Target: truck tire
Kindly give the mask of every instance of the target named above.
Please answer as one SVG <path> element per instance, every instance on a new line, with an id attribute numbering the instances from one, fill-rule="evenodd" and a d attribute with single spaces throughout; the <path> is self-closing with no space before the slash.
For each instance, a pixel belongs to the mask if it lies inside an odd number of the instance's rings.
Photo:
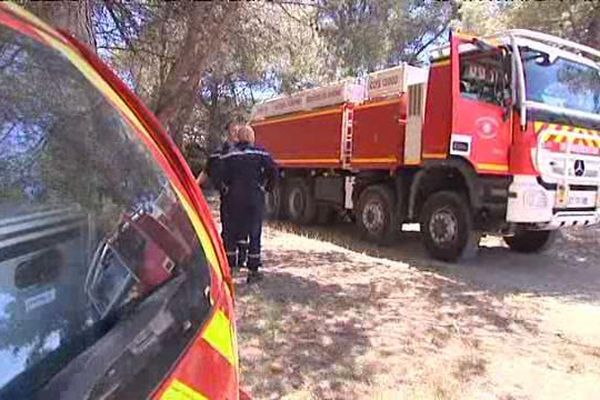
<path id="1" fill-rule="evenodd" d="M 384 185 L 376 185 L 365 188 L 360 194 L 355 215 L 357 224 L 363 238 L 370 241 L 381 244 L 388 244 L 394 240 L 400 230 L 401 226 L 396 210 L 394 199 L 395 199 L 392 189 Z"/>
<path id="2" fill-rule="evenodd" d="M 420 226 L 422 241 L 427 251 L 433 258 L 444 261 L 453 262 L 462 257 L 469 257 L 475 255 L 481 235 L 473 231 L 473 223 L 468 200 L 464 195 L 450 191 L 441 191 L 433 194 L 428 197 L 421 211 Z"/>
<path id="3" fill-rule="evenodd" d="M 310 186 L 306 179 L 299 178 L 295 178 L 290 180 L 286 188 L 286 211 L 287 215 L 291 221 L 300 224 L 309 224 L 314 222 L 317 214 L 317 206 Z"/>
<path id="4" fill-rule="evenodd" d="M 546 230 L 544 231 L 517 231 L 514 236 L 508 236 L 504 237 L 504 240 L 511 250 L 522 253 L 532 253 L 541 252 L 549 248 L 555 240 L 557 235 L 557 231 L 552 231 Z"/>
<path id="5" fill-rule="evenodd" d="M 277 220 L 283 218 L 282 207 L 282 195 L 281 186 L 277 185 L 272 191 L 265 194 L 265 215 L 266 219 L 273 220 Z"/>

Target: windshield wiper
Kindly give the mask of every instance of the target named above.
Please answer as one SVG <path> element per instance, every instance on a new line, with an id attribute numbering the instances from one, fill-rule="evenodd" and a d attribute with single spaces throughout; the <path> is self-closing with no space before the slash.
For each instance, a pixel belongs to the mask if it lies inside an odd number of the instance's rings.
<path id="1" fill-rule="evenodd" d="M 529 47 L 525 46 L 520 48 L 525 52 L 529 53 L 533 53 L 522 58 L 522 62 L 528 62 L 533 60 L 537 60 L 538 58 L 542 57 L 542 62 L 536 62 L 536 64 L 543 66 L 547 66 L 552 64 L 550 61 L 550 54 L 537 49 L 533 49 Z"/>

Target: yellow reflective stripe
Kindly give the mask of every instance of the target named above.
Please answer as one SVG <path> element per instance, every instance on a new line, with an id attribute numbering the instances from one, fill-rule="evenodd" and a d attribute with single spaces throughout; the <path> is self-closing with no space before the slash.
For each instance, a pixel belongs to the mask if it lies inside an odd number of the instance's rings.
<path id="1" fill-rule="evenodd" d="M 323 111 L 313 112 L 305 112 L 301 114 L 297 115 L 279 117 L 270 119 L 262 120 L 258 120 L 250 124 L 253 126 L 258 126 L 267 125 L 280 122 L 286 122 L 301 119 L 312 117 L 341 113 L 342 109 L 340 107 L 336 107 L 333 109 Z"/>
<path id="2" fill-rule="evenodd" d="M 446 157 L 446 153 L 423 153 L 422 156 L 424 158 L 430 158 L 441 159 L 445 159 Z"/>
<path id="3" fill-rule="evenodd" d="M 552 141 L 559 144 L 567 141 L 572 143 L 578 141 L 579 141 L 584 145 L 588 147 L 600 147 L 600 140 L 598 131 L 577 127 L 573 127 L 565 125 L 553 124 L 548 124 L 548 128 L 541 130 L 543 141 Z M 589 137 L 585 138 L 573 138 L 568 136 L 569 130 L 571 127 L 573 132 L 589 135 Z M 541 127 L 543 123 L 535 121 L 534 126 L 536 130 Z"/>
<path id="4" fill-rule="evenodd" d="M 206 400 L 209 399 L 179 380 L 175 379 L 165 391 L 161 396 L 161 400 Z"/>
<path id="5" fill-rule="evenodd" d="M 232 298 L 232 295 L 229 285 L 226 284 L 222 286 L 226 289 L 225 290 L 227 295 L 227 297 Z"/>
<path id="6" fill-rule="evenodd" d="M 362 104 L 354 108 L 356 110 L 361 110 L 370 108 L 375 107 L 387 105 L 395 103 L 399 103 L 400 99 L 398 97 L 391 100 L 376 101 L 376 102 Z"/>
<path id="7" fill-rule="evenodd" d="M 36 31 L 47 41 L 47 43 L 60 52 L 72 62 L 91 84 L 112 101 L 115 106 L 119 109 L 138 131 L 145 135 L 151 142 L 155 142 L 145 127 L 124 101 L 81 55 L 65 44 L 49 35 L 39 30 Z M 214 270 L 219 278 L 222 278 L 222 273 L 220 269 L 215 249 L 205 228 L 198 215 L 185 196 L 172 185 L 177 195 L 193 225 L 203 247 L 207 260 Z"/>
<path id="8" fill-rule="evenodd" d="M 353 163 L 388 163 L 392 162 L 393 163 L 398 161 L 399 160 L 395 157 L 382 157 L 380 158 L 359 158 L 351 159 L 352 164 Z"/>
<path id="9" fill-rule="evenodd" d="M 450 65 L 450 59 L 446 59 L 448 60 L 444 60 L 433 62 L 431 66 L 433 67 L 437 67 Z"/>
<path id="10" fill-rule="evenodd" d="M 595 130 L 589 130 L 589 132 L 593 137 L 594 135 L 595 139 L 592 139 L 592 143 L 593 142 L 595 147 L 600 147 L 600 143 L 599 132 Z"/>
<path id="11" fill-rule="evenodd" d="M 589 136 L 589 138 L 587 138 L 587 137 L 583 139 L 583 143 L 588 147 L 595 147 L 595 143 L 591 137 L 591 134 L 589 130 L 582 128 L 578 128 L 576 129 L 577 133 L 583 134 Z"/>
<path id="12" fill-rule="evenodd" d="M 172 186 L 185 210 L 194 228 L 202 246 L 207 260 L 211 267 L 219 278 L 222 279 L 222 274 L 214 246 L 206 229 L 199 216 L 187 199 L 173 184 Z"/>
<path id="13" fill-rule="evenodd" d="M 483 163 L 478 163 L 477 166 L 478 169 L 488 170 L 493 171 L 507 172 L 509 169 L 508 165 L 503 164 Z"/>
<path id="14" fill-rule="evenodd" d="M 308 163 L 315 164 L 320 163 L 318 164 L 333 163 L 339 163 L 341 159 L 331 158 L 324 158 L 322 159 L 277 159 L 276 162 L 282 164 L 301 164 Z"/>
<path id="15" fill-rule="evenodd" d="M 205 330 L 202 337 L 212 347 L 230 362 L 229 363 L 237 367 L 238 363 L 237 345 L 233 338 L 234 338 L 233 326 L 228 318 L 221 310 L 217 310 Z"/>
<path id="16" fill-rule="evenodd" d="M 55 30 L 47 24 L 36 16 L 19 6 L 11 2 L 3 2 L 3 7 L 10 9 L 10 11 L 27 20 L 32 23 L 49 31 Z M 33 27 L 37 29 L 38 31 L 37 27 Z"/>
<path id="17" fill-rule="evenodd" d="M 238 348 L 239 350 L 237 339 L 237 333 L 235 329 L 235 323 L 231 323 L 230 326 L 230 334 L 233 348 L 234 364 L 233 364 L 236 369 L 236 371 L 239 376 L 239 357 Z"/>

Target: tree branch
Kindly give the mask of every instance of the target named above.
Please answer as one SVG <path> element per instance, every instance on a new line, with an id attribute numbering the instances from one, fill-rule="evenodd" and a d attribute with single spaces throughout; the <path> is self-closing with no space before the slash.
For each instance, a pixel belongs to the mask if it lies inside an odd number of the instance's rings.
<path id="1" fill-rule="evenodd" d="M 153 55 L 162 59 L 173 61 L 175 57 L 165 55 L 158 52 L 155 52 L 145 48 L 134 50 L 129 47 L 116 46 L 108 45 L 104 45 L 97 48 L 100 49 L 114 51 L 127 51 L 132 52 L 135 54 L 143 53 Z"/>
<path id="2" fill-rule="evenodd" d="M 288 17 L 292 19 L 298 23 L 302 25 L 306 25 L 312 28 L 312 27 L 309 22 L 308 24 L 295 16 L 294 16 L 285 8 L 285 4 L 283 3 L 278 2 L 276 3 L 279 7 Z"/>
<path id="3" fill-rule="evenodd" d="M 452 19 L 449 18 L 432 38 L 419 47 L 417 51 L 410 57 L 409 62 L 414 62 L 419 55 L 428 47 L 438 39 L 448 28 Z"/>
<path id="4" fill-rule="evenodd" d="M 132 45 L 128 34 L 126 33 L 121 20 L 116 14 L 113 8 L 113 1 L 104 0 L 104 4 L 111 18 L 114 23 L 116 28 L 119 32 L 121 37 L 128 47 L 135 53 L 136 51 L 135 47 Z"/>
<path id="5" fill-rule="evenodd" d="M 316 8 L 321 10 L 326 9 L 326 8 L 320 5 L 315 1 L 316 2 L 308 2 L 308 3 L 300 1 L 285 1 L 280 0 L 276 1 L 273 1 L 278 4 L 291 5 L 299 6 Z"/>

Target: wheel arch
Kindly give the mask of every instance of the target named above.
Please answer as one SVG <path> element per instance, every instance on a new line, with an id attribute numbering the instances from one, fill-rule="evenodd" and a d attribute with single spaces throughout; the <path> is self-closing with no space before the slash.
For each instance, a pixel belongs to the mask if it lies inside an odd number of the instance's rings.
<path id="1" fill-rule="evenodd" d="M 408 214 L 408 200 L 409 186 L 412 180 L 413 172 L 400 169 L 393 171 L 388 170 L 366 171 L 356 175 L 356 179 L 352 195 L 353 203 L 358 204 L 360 197 L 364 191 L 375 185 L 380 185 L 385 186 L 392 191 L 395 210 L 400 221 L 404 222 Z"/>
<path id="2" fill-rule="evenodd" d="M 393 184 L 389 178 L 389 171 L 364 171 L 355 175 L 355 179 L 354 188 L 352 194 L 352 199 L 355 204 L 357 204 L 362 193 L 367 189 L 372 186 L 377 185 L 384 185 L 389 186 L 393 191 L 394 189 Z"/>
<path id="3" fill-rule="evenodd" d="M 468 161 L 461 158 L 452 158 L 445 160 L 437 160 L 427 161 L 424 165 L 415 175 L 410 186 L 408 205 L 408 215 L 410 220 L 413 220 L 419 216 L 423 204 L 427 197 L 433 193 L 442 190 L 455 190 L 458 188 L 462 189 L 466 194 L 471 206 L 475 209 L 481 208 L 481 198 L 478 180 L 478 176 L 474 168 Z"/>

